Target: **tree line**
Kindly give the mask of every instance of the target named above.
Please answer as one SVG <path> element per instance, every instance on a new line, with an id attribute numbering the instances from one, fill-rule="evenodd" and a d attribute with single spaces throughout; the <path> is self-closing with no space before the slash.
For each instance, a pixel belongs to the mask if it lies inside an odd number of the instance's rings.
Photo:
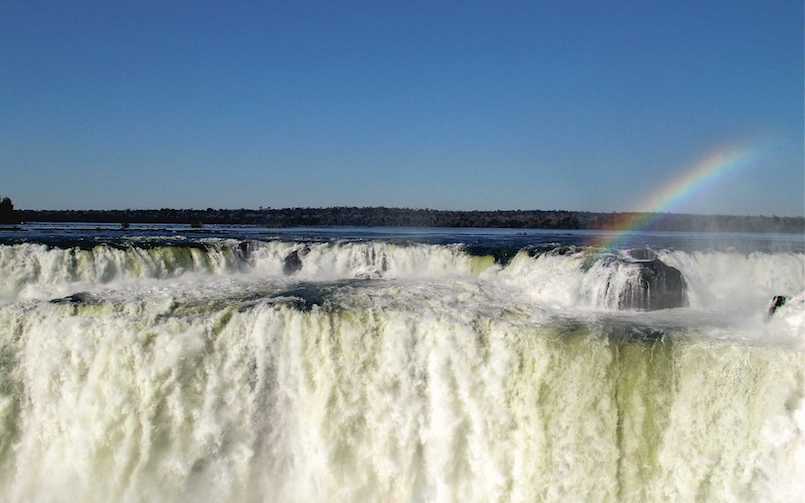
<path id="1" fill-rule="evenodd" d="M 12 201 L 9 197 L 0 197 L 0 224 L 15 224 L 19 222 L 19 217 L 14 210 L 14 205 Z"/>
<path id="2" fill-rule="evenodd" d="M 511 210 L 465 211 L 378 207 L 345 207 L 266 209 L 174 209 L 168 208 L 145 210 L 23 210 L 16 213 L 24 221 L 111 223 L 141 223 L 257 225 L 269 227 L 324 226 L 457 227 L 575 229 L 599 230 L 617 228 L 620 222 L 636 219 L 649 221 L 642 229 L 658 231 L 715 232 L 762 232 L 805 233 L 805 218 L 799 217 L 676 214 L 610 213 L 557 210 Z"/>

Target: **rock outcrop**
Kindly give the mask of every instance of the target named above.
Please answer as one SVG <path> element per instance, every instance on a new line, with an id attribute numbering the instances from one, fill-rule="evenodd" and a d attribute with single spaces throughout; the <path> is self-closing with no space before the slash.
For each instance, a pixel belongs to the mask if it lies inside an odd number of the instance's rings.
<path id="1" fill-rule="evenodd" d="M 78 292 L 71 295 L 59 298 L 55 298 L 50 300 L 49 302 L 55 304 L 89 304 L 97 302 L 96 297 L 92 294 L 88 292 Z"/>
<path id="2" fill-rule="evenodd" d="M 629 252 L 629 257 L 624 260 L 624 266 L 637 269 L 630 274 L 618 298 L 618 309 L 647 310 L 656 310 L 683 307 L 688 306 L 687 284 L 681 272 L 677 269 L 664 263 L 650 250 L 634 250 Z"/>
<path id="3" fill-rule="evenodd" d="M 786 296 L 780 295 L 775 295 L 772 299 L 769 306 L 768 311 L 768 317 L 773 316 L 778 309 L 786 304 L 787 300 L 788 300 Z"/>
<path id="4" fill-rule="evenodd" d="M 286 275 L 291 275 L 298 271 L 302 269 L 303 264 L 300 256 L 300 252 L 302 255 L 306 254 L 306 250 L 296 250 L 290 253 L 285 257 L 283 265 L 283 273 Z"/>

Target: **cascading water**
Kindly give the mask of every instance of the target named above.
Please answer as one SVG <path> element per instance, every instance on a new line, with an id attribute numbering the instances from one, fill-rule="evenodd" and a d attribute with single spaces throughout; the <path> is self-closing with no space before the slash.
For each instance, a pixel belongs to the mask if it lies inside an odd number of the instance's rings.
<path id="1" fill-rule="evenodd" d="M 633 288 L 635 269 L 619 257 L 587 249 L 521 250 L 507 262 L 473 254 L 461 246 L 378 242 L 210 241 L 197 243 L 57 248 L 34 244 L 0 245 L 0 495 L 8 502 L 295 501 L 627 501 L 798 501 L 805 492 L 805 303 L 805 253 L 658 251 L 657 258 L 683 275 L 687 307 L 649 312 L 618 309 L 625 288 Z M 794 298 L 766 321 L 766 302 L 777 293 Z M 49 302 L 81 291 L 87 294 Z"/>

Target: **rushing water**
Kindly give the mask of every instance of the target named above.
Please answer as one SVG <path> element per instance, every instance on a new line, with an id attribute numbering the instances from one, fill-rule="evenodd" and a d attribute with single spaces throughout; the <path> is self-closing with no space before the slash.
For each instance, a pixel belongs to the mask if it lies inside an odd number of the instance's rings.
<path id="1" fill-rule="evenodd" d="M 680 271 L 686 283 L 686 307 L 654 311 L 620 310 L 621 292 L 636 280 L 625 252 L 590 248 L 591 233 L 479 230 L 209 228 L 198 231 L 168 226 L 140 226 L 124 232 L 108 226 L 40 225 L 0 233 L 0 495 L 9 502 L 472 501 L 560 502 L 571 501 L 802 501 L 805 490 L 805 242 L 801 236 L 634 234 L 630 246 L 651 246 L 661 262 Z M 787 295 L 789 302 L 768 320 L 767 307 L 772 295 Z"/>

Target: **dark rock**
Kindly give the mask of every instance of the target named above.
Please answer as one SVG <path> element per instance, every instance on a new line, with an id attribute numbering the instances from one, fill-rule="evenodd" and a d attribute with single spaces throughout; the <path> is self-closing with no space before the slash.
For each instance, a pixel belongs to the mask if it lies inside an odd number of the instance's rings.
<path id="1" fill-rule="evenodd" d="M 284 260 L 283 269 L 283 273 L 287 275 L 293 274 L 302 269 L 303 264 L 301 259 L 299 250 L 295 250 L 287 255 Z"/>
<path id="2" fill-rule="evenodd" d="M 238 248 L 240 256 L 243 260 L 248 260 L 251 254 L 251 247 L 250 242 L 246 241 L 242 241 L 238 243 Z"/>
<path id="3" fill-rule="evenodd" d="M 575 245 L 566 245 L 548 244 L 546 245 L 537 245 L 526 248 L 528 255 L 533 258 L 544 255 L 559 256 L 563 256 L 572 255 L 578 252 L 579 250 Z"/>
<path id="4" fill-rule="evenodd" d="M 667 265 L 655 257 L 653 260 L 642 260 L 627 263 L 627 267 L 636 267 L 640 269 L 634 278 L 629 281 L 619 295 L 618 300 L 618 309 L 655 310 L 683 307 L 688 305 L 687 290 L 687 284 L 681 272 L 677 269 Z"/>
<path id="5" fill-rule="evenodd" d="M 48 302 L 55 304 L 81 304 L 97 302 L 94 296 L 88 292 L 78 292 L 71 295 L 64 297 L 60 298 L 52 299 Z"/>
<path id="6" fill-rule="evenodd" d="M 785 305 L 788 300 L 786 296 L 781 295 L 777 295 L 772 298 L 768 310 L 768 316 L 770 317 L 775 314 L 776 311 L 781 307 Z"/>

